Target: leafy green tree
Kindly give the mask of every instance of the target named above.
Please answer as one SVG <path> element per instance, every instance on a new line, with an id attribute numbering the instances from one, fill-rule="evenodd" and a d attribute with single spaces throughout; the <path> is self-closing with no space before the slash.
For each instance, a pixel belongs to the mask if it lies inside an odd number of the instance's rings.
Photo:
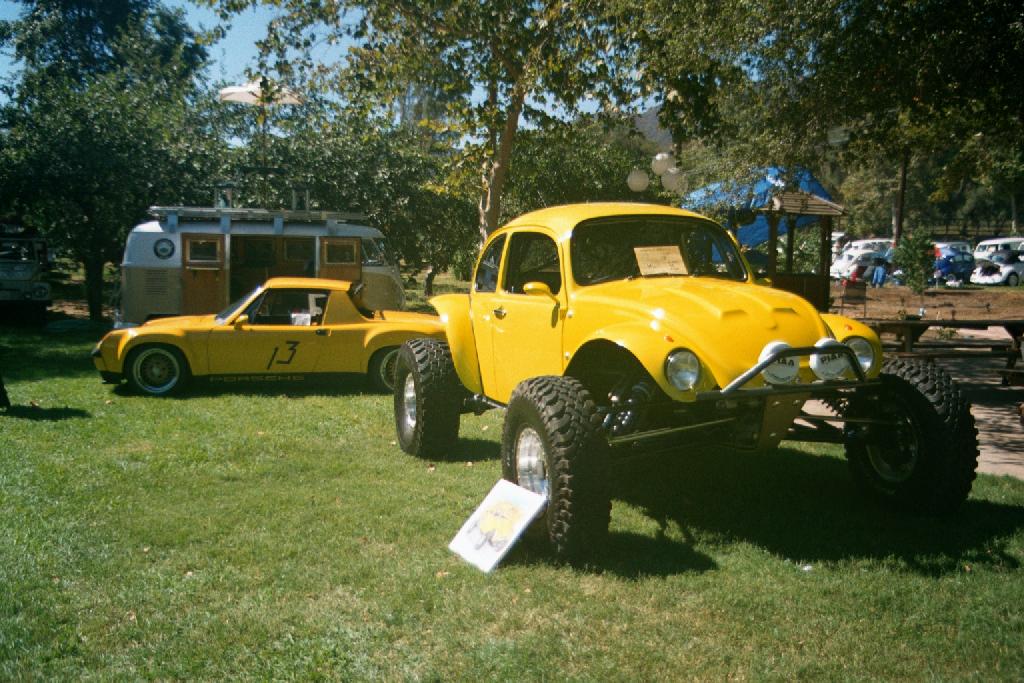
<path id="1" fill-rule="evenodd" d="M 11 100 L 2 110 L 3 147 L 0 153 L 0 203 L 75 256 L 84 265 L 90 317 L 102 317 L 102 276 L 105 263 L 119 260 L 127 230 L 145 216 L 146 207 L 155 203 L 178 203 L 209 195 L 205 187 L 220 163 L 215 121 L 205 113 L 193 79 L 205 53 L 198 39 L 184 23 L 181 12 L 171 12 L 157 2 L 139 0 L 118 2 L 27 0 L 21 18 L 0 26 L 0 39 L 13 45 L 22 70 Z"/>
<path id="2" fill-rule="evenodd" d="M 462 141 L 467 163 L 476 164 L 480 186 L 478 207 L 480 232 L 485 235 L 497 226 L 521 120 L 545 121 L 551 108 L 562 107 L 572 111 L 587 97 L 607 102 L 621 96 L 612 25 L 605 21 L 598 3 L 502 0 L 484 3 L 473 0 L 424 0 L 420 2 L 347 0 L 327 3 L 281 3 L 274 0 L 206 0 L 219 8 L 225 17 L 259 3 L 282 7 L 282 14 L 270 24 L 268 37 L 262 42 L 265 63 L 287 78 L 306 75 L 351 99 L 386 108 L 405 93 L 411 84 L 426 84 L 442 96 L 443 116 L 426 124 L 447 129 Z M 311 57 L 311 47 L 326 41 L 352 41 L 346 62 L 330 77 Z"/>
<path id="3" fill-rule="evenodd" d="M 253 145 L 234 150 L 231 162 L 239 180 L 236 192 L 243 203 L 259 197 L 271 207 L 289 207 L 294 187 L 308 189 L 312 208 L 361 212 L 386 233 L 408 269 L 416 273 L 426 268 L 428 289 L 436 274 L 448 268 L 460 254 L 474 250 L 477 241 L 474 204 L 469 193 L 457 183 L 450 182 L 453 150 L 439 139 L 416 128 L 382 117 L 367 117 L 364 111 L 343 108 L 315 97 L 298 107 L 278 109 L 265 150 Z M 275 174 L 245 174 L 240 171 L 261 164 L 277 170 Z"/>
<path id="4" fill-rule="evenodd" d="M 893 255 L 893 262 L 895 267 L 903 271 L 905 284 L 916 294 L 923 295 L 927 287 L 934 270 L 935 257 L 934 252 L 934 245 L 929 234 L 921 229 L 912 232 L 896 246 Z"/>
<path id="5" fill-rule="evenodd" d="M 1024 25 L 1017 0 L 925 0 L 909 3 L 879 3 L 866 0 L 799 0 L 782 4 L 733 0 L 679 3 L 668 0 L 610 0 L 632 31 L 629 35 L 644 88 L 662 100 L 662 120 L 678 141 L 694 138 L 711 142 L 736 160 L 738 169 L 767 164 L 813 167 L 830 153 L 826 145 L 830 131 L 849 138 L 841 155 L 847 165 L 884 158 L 897 173 L 892 225 L 898 238 L 904 219 L 904 194 L 915 157 L 928 156 L 978 132 L 993 134 L 1020 126 L 1022 106 L 1015 89 L 1024 49 Z"/>
<path id="6" fill-rule="evenodd" d="M 625 181 L 625 171 L 631 168 L 649 165 L 654 149 L 634 132 L 629 118 L 608 123 L 582 118 L 569 123 L 561 123 L 522 132 L 512 162 L 518 171 L 508 184 L 503 205 L 502 222 L 524 212 L 543 207 L 566 203 L 592 201 L 637 201 L 638 195 L 629 190 Z M 650 189 L 639 198 L 658 199 L 655 189 Z"/>

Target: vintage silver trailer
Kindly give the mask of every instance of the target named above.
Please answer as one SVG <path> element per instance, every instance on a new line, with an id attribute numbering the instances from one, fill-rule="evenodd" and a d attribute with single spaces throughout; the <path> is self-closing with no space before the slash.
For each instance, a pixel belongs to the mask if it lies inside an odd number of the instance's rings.
<path id="1" fill-rule="evenodd" d="M 127 237 L 121 271 L 119 326 L 136 325 L 157 317 L 217 312 L 272 276 L 303 276 L 360 281 L 365 284 L 364 302 L 373 309 L 401 309 L 405 303 L 400 273 L 381 231 L 359 223 L 365 216 L 337 212 L 169 206 L 149 209 L 156 219 L 136 226 Z"/>

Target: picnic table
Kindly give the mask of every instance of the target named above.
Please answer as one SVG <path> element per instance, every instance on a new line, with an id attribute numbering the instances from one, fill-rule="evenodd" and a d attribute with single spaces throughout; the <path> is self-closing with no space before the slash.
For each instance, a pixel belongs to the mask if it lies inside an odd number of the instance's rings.
<path id="1" fill-rule="evenodd" d="M 1003 384 L 1024 380 L 1024 371 L 1015 367 L 1021 356 L 1022 337 L 1024 337 L 1024 319 L 1001 320 L 981 319 L 863 319 L 862 322 L 872 328 L 879 336 L 894 335 L 894 340 L 882 339 L 883 349 L 900 356 L 914 356 L 930 359 L 981 356 L 1006 358 L 1006 367 L 999 372 L 1003 378 Z M 1002 327 L 1011 339 L 947 338 L 922 338 L 929 329 L 984 330 L 992 327 Z"/>

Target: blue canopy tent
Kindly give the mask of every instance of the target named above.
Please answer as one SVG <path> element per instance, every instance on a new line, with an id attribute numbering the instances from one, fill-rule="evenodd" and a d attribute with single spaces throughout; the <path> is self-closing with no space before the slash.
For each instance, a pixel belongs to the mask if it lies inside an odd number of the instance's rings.
<path id="1" fill-rule="evenodd" d="M 751 248 L 767 243 L 767 262 L 766 274 L 774 286 L 801 294 L 822 310 L 827 310 L 829 303 L 829 286 L 828 273 L 831 260 L 831 241 L 832 219 L 843 214 L 843 207 L 831 201 L 831 196 L 814 176 L 805 169 L 796 170 L 787 184 L 782 168 L 768 167 L 758 174 L 758 179 L 748 184 L 715 183 L 691 192 L 683 202 L 683 207 L 704 212 L 728 213 L 727 226 L 735 232 L 740 245 Z M 794 240 L 790 226 L 800 229 L 818 225 L 820 232 L 820 259 L 815 273 L 793 273 Z M 785 236 L 785 259 L 783 264 L 778 263 L 778 236 Z"/>

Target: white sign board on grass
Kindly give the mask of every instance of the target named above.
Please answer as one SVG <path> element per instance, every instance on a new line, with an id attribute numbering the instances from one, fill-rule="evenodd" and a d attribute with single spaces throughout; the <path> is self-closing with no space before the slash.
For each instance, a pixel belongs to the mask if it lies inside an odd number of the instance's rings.
<path id="1" fill-rule="evenodd" d="M 508 552 L 525 529 L 543 508 L 546 501 L 545 496 L 529 491 L 506 480 L 499 480 L 449 544 L 449 549 L 484 572 L 490 572 Z"/>

